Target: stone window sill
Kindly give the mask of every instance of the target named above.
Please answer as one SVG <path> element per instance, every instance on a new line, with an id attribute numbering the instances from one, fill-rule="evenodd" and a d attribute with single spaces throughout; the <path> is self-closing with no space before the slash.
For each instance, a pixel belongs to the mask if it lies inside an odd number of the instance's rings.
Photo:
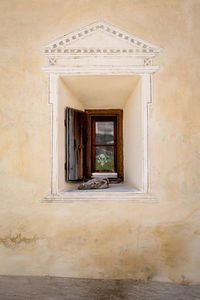
<path id="1" fill-rule="evenodd" d="M 67 202 L 80 201 L 122 201 L 143 202 L 154 203 L 159 202 L 149 193 L 145 193 L 123 184 L 110 184 L 110 187 L 108 189 L 90 190 L 83 190 L 73 189 L 68 191 L 64 190 L 55 195 L 51 194 L 47 195 L 42 201 L 42 202 L 53 203 L 63 202 L 63 203 Z"/>

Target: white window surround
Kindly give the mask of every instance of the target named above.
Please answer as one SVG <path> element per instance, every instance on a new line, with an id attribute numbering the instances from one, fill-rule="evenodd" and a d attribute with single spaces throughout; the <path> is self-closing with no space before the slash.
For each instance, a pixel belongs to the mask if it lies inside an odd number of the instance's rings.
<path id="1" fill-rule="evenodd" d="M 156 200 L 151 193 L 150 180 L 150 167 L 148 143 L 149 122 L 148 119 L 149 112 L 148 107 L 153 98 L 152 75 L 160 68 L 153 65 L 153 59 L 158 52 L 162 51 L 160 47 L 154 45 L 103 21 L 99 21 L 59 38 L 43 47 L 42 51 L 47 59 L 48 65 L 42 69 L 49 74 L 49 80 L 48 101 L 51 106 L 51 145 L 52 149 L 51 160 L 51 192 L 41 201 L 48 202 L 70 202 L 74 200 L 86 201 L 103 200 L 109 201 L 126 200 L 136 202 L 155 202 Z M 59 190 L 58 150 L 58 85 L 59 77 L 75 75 L 141 75 L 141 81 L 142 120 L 143 136 L 142 190 L 138 191 L 128 191 L 123 189 L 94 191 L 78 191 L 63 192 Z"/>

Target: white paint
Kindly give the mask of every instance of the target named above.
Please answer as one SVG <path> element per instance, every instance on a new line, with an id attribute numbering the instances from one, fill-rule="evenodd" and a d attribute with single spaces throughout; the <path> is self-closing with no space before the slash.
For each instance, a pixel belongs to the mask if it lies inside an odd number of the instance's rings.
<path id="1" fill-rule="evenodd" d="M 76 192 L 70 191 L 63 191 L 56 195 L 48 195 L 41 201 L 45 202 L 49 202 L 51 203 L 53 202 L 58 203 L 60 202 L 69 203 L 75 200 L 78 201 L 115 201 L 129 201 L 137 203 L 157 203 L 158 201 L 156 198 L 149 193 L 143 193 L 139 192 L 136 190 L 132 192 L 127 191 L 122 189 L 121 191 L 120 191 L 116 189 L 116 192 L 109 192 L 109 189 L 104 189 L 106 190 L 96 191 L 88 191 L 84 193 L 82 191 L 78 191 L 78 189 Z"/>
<path id="2" fill-rule="evenodd" d="M 51 172 L 51 194 L 53 195 L 57 195 L 58 193 L 58 75 L 51 73 L 49 79 L 49 102 L 52 106 L 51 115 L 51 135 L 52 151 L 52 155 L 51 159 L 52 163 Z"/>
<path id="3" fill-rule="evenodd" d="M 63 61 L 64 65 L 62 67 L 58 66 L 54 66 L 44 67 L 43 70 L 48 73 L 52 73 L 60 75 L 117 75 L 138 75 L 145 74 L 150 73 L 148 74 L 154 73 L 159 70 L 159 66 L 138 66 L 135 61 L 131 60 L 127 62 L 125 58 L 119 58 L 115 61 L 111 60 L 104 61 L 105 65 L 101 63 L 102 58 L 99 59 L 97 56 L 94 61 L 92 58 L 86 61 L 85 65 L 83 62 L 84 58 L 79 61 L 75 60 L 76 63 L 71 67 L 70 64 L 74 62 L 70 61 L 77 58 L 75 56 L 68 60 Z M 132 62 L 135 65 L 131 65 Z M 119 60 L 119 65 L 118 63 Z"/>
<path id="4" fill-rule="evenodd" d="M 133 90 L 137 82 L 138 78 L 137 76 L 123 75 L 121 76 L 117 75 L 113 76 L 107 75 L 103 75 L 99 76 L 95 75 L 91 76 L 85 76 L 64 76 L 62 77 L 64 81 L 79 101 L 81 102 L 85 109 L 123 109 L 125 103 L 128 97 Z"/>
<path id="5" fill-rule="evenodd" d="M 124 136 L 124 169 L 125 181 L 127 185 L 133 186 L 139 190 L 143 191 L 143 159 L 144 155 L 143 140 L 143 133 L 142 126 L 143 122 L 142 113 L 142 103 L 141 98 L 142 94 L 142 90 L 141 78 L 138 82 L 136 87 L 128 99 L 124 107 L 124 132 L 123 130 Z"/>
<path id="6" fill-rule="evenodd" d="M 118 173 L 105 173 L 107 172 L 102 173 L 98 172 L 100 173 L 92 173 L 92 177 L 91 175 L 92 178 L 99 177 L 116 178 L 118 177 Z"/>
<path id="7" fill-rule="evenodd" d="M 63 133 L 59 133 L 59 125 L 62 130 L 62 123 L 59 112 L 63 113 L 63 109 L 66 103 L 77 103 L 75 99 L 72 99 L 68 92 L 61 88 L 59 98 L 58 85 L 58 77 L 64 76 L 81 75 L 140 75 L 142 76 L 141 103 L 142 116 L 140 125 L 142 128 L 142 142 L 143 148 L 142 167 L 135 177 L 132 173 L 130 177 L 131 183 L 140 187 L 140 192 L 132 192 L 134 193 L 123 192 L 122 194 L 114 193 L 109 193 L 109 199 L 141 201 L 152 198 L 150 193 L 149 178 L 148 128 L 148 104 L 151 100 L 151 74 L 157 71 L 160 68 L 152 65 L 152 59 L 161 49 L 161 48 L 141 39 L 114 26 L 101 21 L 87 26 L 79 30 L 64 36 L 50 43 L 46 46 L 42 50 L 48 59 L 48 66 L 42 69 L 46 72 L 50 73 L 49 89 L 50 93 L 49 97 L 49 101 L 52 105 L 52 127 L 51 131 L 52 149 L 52 159 L 51 194 L 45 197 L 44 201 L 51 201 L 86 200 L 90 199 L 103 200 L 107 199 L 106 193 L 93 193 L 91 199 L 88 193 L 86 197 L 79 193 L 64 193 L 60 190 L 65 185 L 63 181 L 63 168 L 61 171 L 61 165 L 63 162 Z M 114 38 L 115 42 L 109 39 L 109 48 L 105 42 L 104 49 L 89 49 L 85 38 L 90 35 L 92 43 L 92 36 L 95 46 L 96 35 L 99 31 Z M 82 40 L 80 48 L 72 49 L 73 42 L 78 39 Z M 124 41 L 128 41 L 133 49 L 124 48 Z M 134 137 L 138 144 L 139 135 L 136 134 L 136 129 L 134 129 L 135 134 Z M 126 161 L 126 173 L 130 174 L 130 169 Z M 130 150 L 125 149 L 125 153 L 130 156 Z M 135 103 L 139 101 L 137 94 L 133 97 L 138 100 Z M 67 184 L 68 189 L 71 184 Z M 140 167 L 138 163 L 137 169 Z M 142 175 L 138 174 L 142 171 Z"/>
<path id="8" fill-rule="evenodd" d="M 149 113 L 148 109 L 149 109 L 148 105 L 152 102 L 152 79 L 151 74 L 147 73 L 142 75 L 142 93 L 141 97 L 142 109 L 142 123 L 143 143 L 143 169 L 142 167 L 143 175 L 143 192 L 148 193 L 150 189 L 150 168 L 149 149 L 148 141 L 149 133 L 149 122 L 148 117 L 149 119 Z"/>

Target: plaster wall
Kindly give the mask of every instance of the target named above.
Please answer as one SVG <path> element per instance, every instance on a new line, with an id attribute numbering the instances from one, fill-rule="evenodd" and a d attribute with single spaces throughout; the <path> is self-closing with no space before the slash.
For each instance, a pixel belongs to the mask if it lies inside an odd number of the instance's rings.
<path id="1" fill-rule="evenodd" d="M 138 79 L 137 75 L 132 76 L 130 75 L 87 75 L 89 76 L 84 75 L 67 76 L 63 77 L 66 84 L 73 92 L 77 99 L 81 102 L 85 109 L 123 109 L 124 106 L 127 99 L 132 92 L 137 83 Z M 88 64 L 92 64 L 91 60 Z"/>
<path id="2" fill-rule="evenodd" d="M 97 278 L 127 278 L 170 281 L 186 283 L 200 283 L 200 243 L 199 184 L 200 168 L 199 127 L 200 93 L 199 88 L 200 74 L 199 61 L 200 45 L 199 41 L 200 29 L 200 4 L 198 0 L 163 0 L 100 0 L 75 1 L 49 0 L 31 1 L 19 0 L 0 1 L 1 38 L 0 59 L 1 74 L 0 91 L 1 95 L 0 122 L 1 145 L 0 152 L 1 184 L 0 208 L 0 274 L 43 275 Z M 150 108 L 150 129 L 149 144 L 151 159 L 151 182 L 152 192 L 159 202 L 136 203 L 127 201 L 103 201 L 56 203 L 41 203 L 43 196 L 49 192 L 51 152 L 50 139 L 50 109 L 47 103 L 47 78 L 40 68 L 44 65 L 44 60 L 38 48 L 57 37 L 102 18 L 156 44 L 160 45 L 165 49 L 156 59 L 161 68 L 154 76 L 154 101 Z"/>
<path id="3" fill-rule="evenodd" d="M 128 98 L 125 104 L 123 111 L 123 117 L 124 127 L 123 125 L 124 133 L 123 132 L 124 140 L 124 170 L 125 182 L 129 185 L 134 187 L 139 190 L 142 190 L 143 186 L 142 178 L 143 164 L 143 143 L 142 110 L 141 87 L 141 80 L 139 80 L 135 88 L 131 94 Z"/>

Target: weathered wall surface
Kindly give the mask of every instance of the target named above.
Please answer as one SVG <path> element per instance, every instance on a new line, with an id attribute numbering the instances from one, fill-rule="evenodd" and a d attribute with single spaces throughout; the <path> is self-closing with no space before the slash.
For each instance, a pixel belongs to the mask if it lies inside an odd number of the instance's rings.
<path id="1" fill-rule="evenodd" d="M 48 275 L 99 278 L 128 278 L 165 280 L 200 283 L 200 229 L 199 207 L 200 190 L 199 186 L 200 170 L 199 126 L 200 96 L 199 84 L 200 78 L 199 58 L 200 48 L 199 38 L 200 30 L 200 1 L 194 0 L 84 0 L 42 0 L 38 1 L 14 0 L 2 1 L 0 3 L 1 25 L 0 32 L 1 40 L 0 59 L 1 73 L 0 142 L 1 187 L 0 208 L 0 274 L 11 274 Z M 151 124 L 150 137 L 152 189 L 159 203 L 102 202 L 55 204 L 47 204 L 39 202 L 48 191 L 50 184 L 50 110 L 47 104 L 47 77 L 40 69 L 44 64 L 43 57 L 38 49 L 48 42 L 62 35 L 99 19 L 103 19 L 165 48 L 156 61 L 162 68 L 154 77 L 154 102 L 150 110 Z"/>

